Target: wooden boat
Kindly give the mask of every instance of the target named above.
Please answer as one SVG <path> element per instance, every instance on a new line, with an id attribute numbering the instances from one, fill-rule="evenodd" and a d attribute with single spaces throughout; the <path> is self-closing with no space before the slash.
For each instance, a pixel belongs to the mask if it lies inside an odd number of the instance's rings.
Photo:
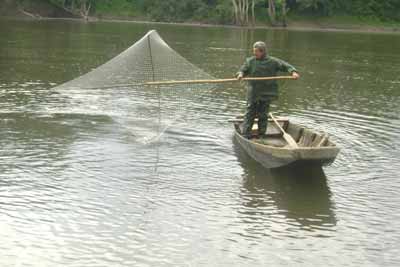
<path id="1" fill-rule="evenodd" d="M 333 142 L 329 140 L 328 135 L 324 133 L 318 133 L 312 130 L 291 122 L 286 118 L 278 118 L 277 121 L 284 130 L 294 139 L 297 144 L 297 149 L 289 145 L 283 137 L 283 134 L 272 120 L 269 119 L 267 131 L 265 138 L 258 138 L 257 133 L 257 123 L 254 124 L 251 139 L 247 139 L 241 135 L 241 125 L 243 121 L 243 117 L 239 116 L 233 121 L 235 129 L 235 137 L 240 145 L 252 158 L 260 163 L 267 168 L 276 168 L 295 163 L 319 165 L 327 165 L 333 162 L 340 150 Z"/>

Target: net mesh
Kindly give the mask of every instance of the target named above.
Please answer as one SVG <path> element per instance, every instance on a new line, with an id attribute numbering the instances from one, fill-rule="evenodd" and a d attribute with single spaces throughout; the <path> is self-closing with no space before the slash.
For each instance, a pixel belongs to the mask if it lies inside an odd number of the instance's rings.
<path id="1" fill-rule="evenodd" d="M 147 141 L 157 139 L 169 127 L 184 117 L 188 110 L 193 107 L 199 97 L 212 88 L 211 84 L 199 84 L 161 85 L 154 86 L 144 85 L 145 82 L 157 81 L 197 79 L 214 79 L 214 77 L 195 66 L 167 45 L 167 44 L 155 30 L 149 32 L 133 45 L 109 61 L 87 73 L 77 78 L 55 87 L 56 91 L 63 92 L 71 98 L 76 100 L 71 105 L 81 105 L 85 112 L 104 112 L 114 115 L 118 119 L 131 120 L 131 124 L 135 124 L 135 132 Z M 137 125 L 143 126 L 141 135 Z M 125 120 L 124 125 L 129 125 Z"/>

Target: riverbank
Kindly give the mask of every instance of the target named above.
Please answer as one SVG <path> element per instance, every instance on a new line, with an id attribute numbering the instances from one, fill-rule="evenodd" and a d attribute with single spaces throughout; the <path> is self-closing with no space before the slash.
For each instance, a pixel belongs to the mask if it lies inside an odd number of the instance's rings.
<path id="1" fill-rule="evenodd" d="M 27 1 L 22 3 L 18 3 L 13 0 L 3 0 L 0 4 L 0 17 L 6 18 L 27 19 L 57 18 L 78 18 L 70 13 L 62 9 L 43 0 L 36 0 L 35 2 Z"/>
<path id="2" fill-rule="evenodd" d="M 147 20 L 123 19 L 111 17 L 109 18 L 93 19 L 97 21 L 108 21 L 138 23 L 145 23 L 188 26 L 209 27 L 243 28 L 254 29 L 274 29 L 285 30 L 308 31 L 344 32 L 355 32 L 366 33 L 370 32 L 375 33 L 400 33 L 400 24 L 375 24 L 361 21 L 351 24 L 332 19 L 320 19 L 316 20 L 298 19 L 290 19 L 287 26 L 274 26 L 258 23 L 254 26 L 243 26 L 220 24 L 213 24 L 197 22 L 156 22 Z"/>
<path id="3" fill-rule="evenodd" d="M 290 28 L 302 29 L 334 31 L 366 32 L 396 33 L 400 33 L 400 22 L 383 22 L 367 18 L 347 16 L 340 16 L 318 17 L 305 17 L 295 16 L 290 18 L 288 23 Z"/>
<path id="4" fill-rule="evenodd" d="M 145 14 L 133 13 L 118 13 L 112 15 L 103 13 L 95 14 L 89 18 L 89 22 L 98 21 L 111 21 L 138 23 L 167 24 L 190 26 L 213 27 L 247 28 L 266 29 L 298 30 L 301 31 L 324 31 L 347 32 L 363 32 L 386 33 L 400 33 L 400 22 L 383 22 L 376 20 L 372 20 L 368 18 L 361 18 L 349 16 L 310 17 L 300 16 L 289 16 L 287 23 L 288 27 L 276 26 L 271 26 L 265 21 L 259 21 L 255 26 L 247 27 L 243 27 L 226 24 L 215 24 L 204 22 L 193 21 L 181 22 L 158 22 L 150 20 Z M 27 4 L 24 6 L 19 6 L 13 1 L 9 1 L 5 0 L 0 6 L 0 18 L 15 19 L 34 19 L 48 20 L 67 19 L 82 20 L 58 7 L 50 4 L 43 0 L 39 0 L 34 4 Z"/>
<path id="5" fill-rule="evenodd" d="M 218 24 L 213 24 L 197 22 L 159 22 L 147 20 L 130 18 L 106 17 L 99 18 L 95 17 L 90 17 L 88 21 L 78 18 L 65 18 L 34 16 L 36 17 L 28 16 L 0 16 L 0 19 L 29 20 L 71 20 L 84 23 L 103 22 L 118 22 L 131 23 L 150 24 L 173 25 L 187 26 L 206 27 L 216 27 L 244 29 L 271 29 L 282 30 L 305 31 L 339 32 L 379 33 L 391 33 L 400 34 L 400 25 L 386 26 L 366 24 L 349 24 L 331 23 L 323 21 L 318 21 L 296 20 L 290 21 L 286 27 L 280 26 L 271 26 L 263 24 L 258 24 L 254 26 L 242 27 L 242 26 Z"/>

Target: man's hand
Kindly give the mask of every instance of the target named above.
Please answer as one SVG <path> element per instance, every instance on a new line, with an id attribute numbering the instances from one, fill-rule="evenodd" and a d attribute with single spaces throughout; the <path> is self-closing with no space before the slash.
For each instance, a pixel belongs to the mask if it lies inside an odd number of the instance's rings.
<path id="1" fill-rule="evenodd" d="M 243 73 L 241 72 L 240 72 L 237 74 L 237 78 L 240 82 L 243 78 Z"/>
<path id="2" fill-rule="evenodd" d="M 299 73 L 295 72 L 292 72 L 292 77 L 297 80 L 297 79 L 301 78 L 300 77 Z"/>

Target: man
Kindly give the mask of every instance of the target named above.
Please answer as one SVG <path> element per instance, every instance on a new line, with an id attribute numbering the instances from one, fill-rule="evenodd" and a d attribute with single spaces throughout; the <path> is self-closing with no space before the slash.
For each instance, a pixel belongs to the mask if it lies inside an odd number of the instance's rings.
<path id="1" fill-rule="evenodd" d="M 251 138 L 251 132 L 256 116 L 258 117 L 258 131 L 259 137 L 264 137 L 266 133 L 268 118 L 269 107 L 272 100 L 276 99 L 278 95 L 278 85 L 276 80 L 270 80 L 266 81 L 250 81 L 247 94 L 247 109 L 242 127 L 242 135 L 249 139 Z M 298 79 L 300 76 L 295 68 L 286 62 L 277 58 L 269 56 L 267 53 L 267 48 L 265 42 L 258 41 L 253 46 L 253 57 L 247 58 L 237 74 L 237 78 L 240 80 L 244 77 L 264 77 L 277 76 L 278 72 L 289 72 L 294 79 Z"/>

